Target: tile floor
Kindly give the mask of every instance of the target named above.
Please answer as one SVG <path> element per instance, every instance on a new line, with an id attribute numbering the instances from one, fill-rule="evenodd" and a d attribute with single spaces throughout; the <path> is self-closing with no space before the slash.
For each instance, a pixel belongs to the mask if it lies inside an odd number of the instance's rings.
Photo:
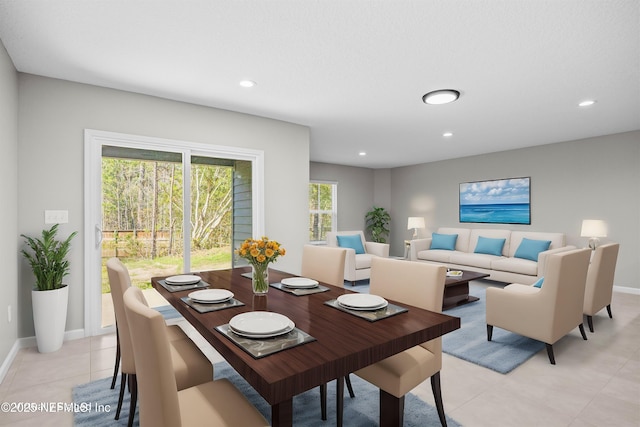
<path id="1" fill-rule="evenodd" d="M 441 376 L 445 409 L 448 415 L 467 427 L 556 426 L 579 427 L 628 426 L 640 426 L 640 295 L 614 293 L 613 308 L 614 320 L 609 319 L 604 310 L 594 318 L 596 333 L 586 332 L 590 341 L 583 341 L 577 329 L 554 345 L 557 366 L 550 365 L 544 350 L 508 375 L 503 375 L 444 354 Z M 61 350 L 54 354 L 42 355 L 34 348 L 21 349 L 0 386 L 0 402 L 71 402 L 71 389 L 75 385 L 111 376 L 115 352 L 115 335 L 111 334 L 66 342 Z M 0 425 L 25 426 L 73 426 L 73 419 L 70 413 L 0 413 Z M 218 354 L 208 347 L 189 325 L 180 324 L 206 351 L 207 356 L 214 362 L 221 360 Z M 434 404 L 428 380 L 413 391 L 425 400 Z M 325 425 L 333 425 L 333 420 L 328 420 Z"/>

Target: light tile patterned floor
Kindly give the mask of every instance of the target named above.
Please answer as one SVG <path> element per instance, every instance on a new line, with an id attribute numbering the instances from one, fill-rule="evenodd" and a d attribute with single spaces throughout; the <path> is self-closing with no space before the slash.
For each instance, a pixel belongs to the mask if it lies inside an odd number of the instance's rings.
<path id="1" fill-rule="evenodd" d="M 556 426 L 575 427 L 640 426 L 640 295 L 614 293 L 613 308 L 614 320 L 609 319 L 604 310 L 594 318 L 596 332 L 592 334 L 587 329 L 588 341 L 583 341 L 577 329 L 554 345 L 557 366 L 550 365 L 544 350 L 506 376 L 444 354 L 441 377 L 445 409 L 448 415 L 467 427 Z M 21 349 L 0 387 L 0 402 L 71 402 L 72 386 L 112 375 L 115 352 L 115 334 L 66 342 L 61 350 L 53 354 L 39 354 L 36 348 Z M 25 426 L 73 426 L 73 418 L 71 413 L 0 413 L 0 425 Z M 180 324 L 201 347 L 213 363 L 221 359 L 188 324 Z M 434 404 L 428 380 L 413 391 L 429 403 Z"/>

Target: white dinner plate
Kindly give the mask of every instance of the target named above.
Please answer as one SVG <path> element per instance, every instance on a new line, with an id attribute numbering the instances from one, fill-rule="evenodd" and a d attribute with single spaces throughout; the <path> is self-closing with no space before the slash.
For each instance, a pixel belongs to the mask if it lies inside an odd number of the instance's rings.
<path id="1" fill-rule="evenodd" d="M 229 325 L 233 331 L 243 334 L 270 336 L 281 333 L 287 329 L 296 325 L 287 317 L 278 313 L 262 311 L 255 311 L 240 314 L 235 316 L 230 320 Z"/>
<path id="2" fill-rule="evenodd" d="M 201 277 L 194 275 L 179 275 L 175 276 L 166 277 L 165 282 L 172 285 L 186 285 L 195 284 L 201 281 Z"/>
<path id="3" fill-rule="evenodd" d="M 388 302 L 380 296 L 368 294 L 346 294 L 338 297 L 337 300 L 340 305 L 346 308 L 357 310 L 376 310 L 387 306 Z"/>
<path id="4" fill-rule="evenodd" d="M 461 271 L 448 271 L 446 275 L 449 277 L 461 277 L 463 274 L 463 272 Z"/>
<path id="5" fill-rule="evenodd" d="M 311 279 L 302 277 L 292 277 L 290 278 L 286 278 L 281 280 L 282 285 L 288 288 L 315 288 L 320 284 L 315 280 Z"/>
<path id="6" fill-rule="evenodd" d="M 231 331 L 236 334 L 248 338 L 257 339 L 261 339 L 274 337 L 288 333 L 293 330 L 295 326 L 293 322 L 290 322 L 290 325 L 285 328 L 284 330 L 278 331 L 274 333 L 260 334 L 256 334 L 246 333 L 239 331 L 237 331 L 230 327 Z"/>
<path id="7" fill-rule="evenodd" d="M 235 295 L 233 293 L 225 289 L 204 289 L 189 293 L 188 296 L 192 300 L 196 302 L 205 303 L 218 303 L 222 302 L 227 301 Z"/>

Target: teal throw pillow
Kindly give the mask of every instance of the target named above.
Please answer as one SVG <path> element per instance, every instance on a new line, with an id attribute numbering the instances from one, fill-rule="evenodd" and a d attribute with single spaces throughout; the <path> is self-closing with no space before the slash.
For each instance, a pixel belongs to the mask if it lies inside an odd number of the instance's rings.
<path id="1" fill-rule="evenodd" d="M 337 238 L 338 242 L 338 246 L 345 248 L 350 248 L 354 249 L 356 254 L 364 254 L 365 252 L 360 235 L 338 235 Z"/>
<path id="2" fill-rule="evenodd" d="M 536 261 L 538 260 L 538 255 L 540 252 L 547 251 L 552 241 L 535 240 L 523 238 L 521 243 L 515 253 L 514 257 Z"/>
<path id="3" fill-rule="evenodd" d="M 457 241 L 458 234 L 446 234 L 432 233 L 432 240 L 430 249 L 455 250 L 456 241 Z"/>
<path id="4" fill-rule="evenodd" d="M 481 236 L 479 236 L 476 247 L 475 248 L 474 253 L 488 254 L 490 255 L 501 256 L 502 252 L 506 239 L 492 238 L 488 238 Z"/>
<path id="5" fill-rule="evenodd" d="M 544 277 L 540 277 L 532 286 L 534 287 L 541 288 L 544 280 Z"/>

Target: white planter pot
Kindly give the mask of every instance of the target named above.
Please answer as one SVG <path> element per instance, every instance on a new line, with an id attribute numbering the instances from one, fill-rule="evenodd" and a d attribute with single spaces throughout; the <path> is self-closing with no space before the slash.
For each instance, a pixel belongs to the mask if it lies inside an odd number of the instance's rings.
<path id="1" fill-rule="evenodd" d="M 43 353 L 54 352 L 61 348 L 64 337 L 66 322 L 68 299 L 68 285 L 55 290 L 43 291 L 32 290 L 32 303 L 35 333 L 39 352 Z"/>

